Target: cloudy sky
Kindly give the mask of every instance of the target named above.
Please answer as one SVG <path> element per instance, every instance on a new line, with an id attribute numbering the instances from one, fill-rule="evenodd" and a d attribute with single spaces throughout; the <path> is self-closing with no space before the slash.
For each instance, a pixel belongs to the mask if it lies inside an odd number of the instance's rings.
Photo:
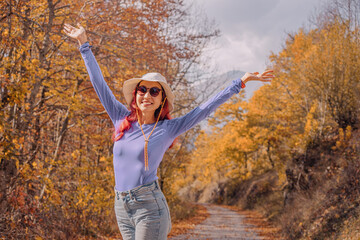
<path id="1" fill-rule="evenodd" d="M 301 27 L 309 25 L 309 19 L 315 12 L 315 10 L 326 4 L 326 0 L 193 0 L 195 4 L 201 7 L 209 18 L 215 20 L 222 36 L 215 41 L 208 49 L 208 54 L 214 56 L 212 64 L 216 65 L 220 74 L 231 70 L 250 71 L 263 71 L 266 67 L 269 55 L 273 52 L 277 53 L 281 50 L 286 38 L 287 33 L 294 33 Z"/>

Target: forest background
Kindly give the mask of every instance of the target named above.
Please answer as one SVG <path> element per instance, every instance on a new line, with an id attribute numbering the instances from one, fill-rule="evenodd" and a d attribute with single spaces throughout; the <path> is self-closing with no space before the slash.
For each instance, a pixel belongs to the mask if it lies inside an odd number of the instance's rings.
<path id="1" fill-rule="evenodd" d="M 195 70 L 203 65 L 199 60 L 203 50 L 220 33 L 205 16 L 184 4 L 183 0 L 156 0 L 152 1 L 132 0 L 87 1 L 47 0 L 8 0 L 0 2 L 0 105 L 0 237 L 7 239 L 38 238 L 70 239 L 110 237 L 118 232 L 113 211 L 112 126 L 91 85 L 76 44 L 65 37 L 62 31 L 63 23 L 80 23 L 87 29 L 92 48 L 108 84 L 120 101 L 124 102 L 121 91 L 122 82 L 134 76 L 140 76 L 150 70 L 163 73 L 170 81 L 177 98 L 173 117 L 182 115 L 199 104 L 199 93 L 193 89 L 203 77 Z M 314 18 L 311 29 L 301 29 L 289 35 L 281 52 L 270 56 L 270 67 L 274 69 L 277 77 L 272 83 L 259 89 L 249 101 L 244 101 L 242 92 L 220 108 L 209 121 L 208 131 L 201 131 L 198 126 L 180 137 L 177 144 L 166 155 L 159 169 L 160 184 L 168 199 L 174 221 L 189 217 L 195 212 L 184 199 L 240 205 L 245 208 L 256 208 L 281 228 L 285 237 L 291 239 L 345 239 L 344 236 L 355 236 L 360 222 L 360 170 L 359 150 L 360 63 L 359 24 L 360 3 L 356 0 L 333 0 Z"/>

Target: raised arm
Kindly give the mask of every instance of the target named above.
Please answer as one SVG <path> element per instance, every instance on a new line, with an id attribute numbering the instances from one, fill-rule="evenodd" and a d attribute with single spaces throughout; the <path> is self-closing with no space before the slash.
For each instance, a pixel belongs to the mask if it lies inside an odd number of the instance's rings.
<path id="1" fill-rule="evenodd" d="M 118 101 L 116 99 L 112 92 L 106 83 L 104 79 L 99 66 L 90 48 L 84 28 L 78 25 L 78 29 L 68 24 L 65 24 L 64 28 L 64 32 L 70 37 L 78 40 L 80 47 L 80 51 L 85 63 L 91 82 L 102 104 L 107 112 L 113 123 L 115 125 L 117 120 L 122 119 L 130 113 L 125 106 Z"/>
<path id="2" fill-rule="evenodd" d="M 168 122 L 169 130 L 169 134 L 175 137 L 185 132 L 193 127 L 212 113 L 218 107 L 222 104 L 226 102 L 234 94 L 240 92 L 241 88 L 245 88 L 245 83 L 249 81 L 257 81 L 270 82 L 274 78 L 273 71 L 269 70 L 261 74 L 257 73 L 247 73 L 240 79 L 234 80 L 230 86 L 221 91 L 213 97 L 206 102 L 202 104 L 185 115 L 181 117 L 173 119 Z"/>

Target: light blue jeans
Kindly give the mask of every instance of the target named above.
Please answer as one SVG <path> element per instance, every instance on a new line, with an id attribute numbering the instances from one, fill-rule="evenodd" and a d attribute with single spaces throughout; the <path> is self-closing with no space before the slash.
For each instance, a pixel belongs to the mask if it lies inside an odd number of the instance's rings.
<path id="1" fill-rule="evenodd" d="M 158 180 L 154 181 L 154 182 L 140 186 L 128 191 L 122 192 L 115 190 L 115 212 L 118 225 L 122 236 L 124 240 L 165 240 L 171 228 L 171 220 L 168 206 L 165 198 L 159 187 Z"/>

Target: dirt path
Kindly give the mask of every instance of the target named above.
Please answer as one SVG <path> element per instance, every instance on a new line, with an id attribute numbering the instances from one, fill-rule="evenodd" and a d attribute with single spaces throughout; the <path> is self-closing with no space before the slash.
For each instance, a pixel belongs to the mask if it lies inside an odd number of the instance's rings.
<path id="1" fill-rule="evenodd" d="M 226 239 L 249 240 L 254 240 L 265 239 L 260 236 L 253 230 L 254 226 L 244 223 L 245 217 L 234 211 L 220 206 L 204 204 L 209 214 L 209 217 L 199 225 L 195 226 L 195 228 L 186 234 L 176 236 L 168 239 L 173 240 L 177 240 L 190 239 L 203 240 L 207 239 L 209 240 Z"/>

